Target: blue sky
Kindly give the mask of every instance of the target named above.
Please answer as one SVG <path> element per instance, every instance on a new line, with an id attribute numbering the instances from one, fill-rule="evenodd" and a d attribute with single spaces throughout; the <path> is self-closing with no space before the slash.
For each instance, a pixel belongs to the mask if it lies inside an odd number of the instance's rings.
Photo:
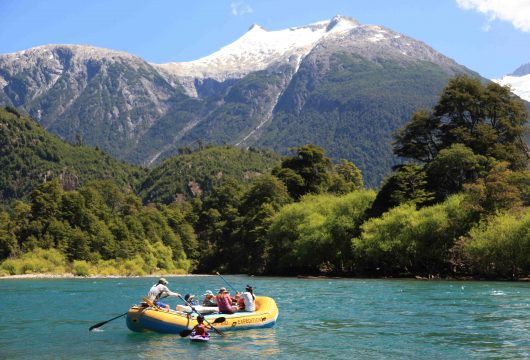
<path id="1" fill-rule="evenodd" d="M 197 0 L 193 1 L 163 0 L 0 0 L 0 53 L 9 53 L 48 43 L 85 44 L 126 51 L 156 63 L 193 60 L 211 53 L 241 36 L 252 24 L 257 23 L 269 30 L 277 30 L 327 19 L 339 14 L 353 17 L 362 23 L 381 25 L 423 41 L 435 49 L 488 78 L 497 78 L 530 61 L 530 0 L 292 0 Z"/>

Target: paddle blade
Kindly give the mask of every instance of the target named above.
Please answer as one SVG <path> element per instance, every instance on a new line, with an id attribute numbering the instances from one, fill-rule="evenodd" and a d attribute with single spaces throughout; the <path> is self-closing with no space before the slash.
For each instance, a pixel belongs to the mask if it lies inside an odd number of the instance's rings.
<path id="1" fill-rule="evenodd" d="M 102 326 L 107 323 L 124 316 L 128 314 L 128 312 L 125 313 L 120 315 L 119 315 L 111 319 L 98 323 L 94 325 L 89 328 L 89 331 L 91 331 Z"/>
<path id="2" fill-rule="evenodd" d="M 102 322 L 101 322 L 90 327 L 89 330 L 89 331 L 93 331 L 93 330 L 98 328 L 102 326 L 108 322 L 106 321 Z"/>
<path id="3" fill-rule="evenodd" d="M 220 317 L 216 319 L 212 322 L 215 323 L 221 323 L 225 322 L 226 318 L 224 317 Z"/>
<path id="4" fill-rule="evenodd" d="M 185 337 L 189 336 L 192 332 L 192 330 L 184 330 L 179 333 L 179 334 L 181 337 Z"/>

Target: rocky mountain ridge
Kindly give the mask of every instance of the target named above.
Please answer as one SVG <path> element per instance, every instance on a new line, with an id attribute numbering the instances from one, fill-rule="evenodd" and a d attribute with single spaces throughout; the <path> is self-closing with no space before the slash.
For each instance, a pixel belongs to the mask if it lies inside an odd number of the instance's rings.
<path id="1" fill-rule="evenodd" d="M 0 104 L 12 106 L 25 110 L 47 129 L 70 141 L 78 141 L 97 146 L 117 157 L 139 164 L 149 165 L 176 153 L 179 147 L 202 143 L 224 143 L 242 146 L 265 146 L 284 153 L 291 147 L 313 142 L 329 150 L 329 154 L 336 159 L 345 158 L 357 163 L 364 172 L 369 185 L 376 185 L 395 161 L 390 146 L 392 132 L 404 124 L 418 107 L 430 107 L 449 78 L 457 74 L 478 75 L 439 53 L 424 43 L 377 25 L 363 25 L 350 18 L 338 16 L 330 20 L 284 30 L 268 31 L 256 24 L 239 39 L 207 57 L 186 63 L 153 64 L 133 55 L 122 52 L 79 45 L 47 45 L 11 54 L 0 55 Z"/>

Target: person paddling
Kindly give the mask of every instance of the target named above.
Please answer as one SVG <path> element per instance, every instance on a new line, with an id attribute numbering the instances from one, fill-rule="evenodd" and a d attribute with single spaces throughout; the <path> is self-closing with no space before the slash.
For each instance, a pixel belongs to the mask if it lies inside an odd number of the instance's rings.
<path id="1" fill-rule="evenodd" d="M 157 306 L 169 310 L 170 306 L 160 301 L 160 297 L 168 297 L 170 296 L 179 297 L 181 294 L 170 291 L 166 285 L 168 285 L 168 281 L 164 278 L 160 278 L 157 284 L 154 284 L 150 289 L 148 293 L 147 298 L 152 301 Z"/>
<path id="2" fill-rule="evenodd" d="M 219 311 L 219 313 L 226 314 L 232 314 L 236 312 L 237 312 L 238 308 L 237 306 L 233 306 L 232 303 L 233 300 L 226 288 L 222 287 L 223 288 L 220 288 L 218 293 L 216 297 L 216 300 Z"/>
<path id="3" fill-rule="evenodd" d="M 194 328 L 192 332 L 192 336 L 195 335 L 199 335 L 205 337 L 209 336 L 207 329 L 211 329 L 211 326 L 205 325 L 204 322 L 204 316 L 200 315 L 197 317 L 197 321 L 198 323 Z"/>

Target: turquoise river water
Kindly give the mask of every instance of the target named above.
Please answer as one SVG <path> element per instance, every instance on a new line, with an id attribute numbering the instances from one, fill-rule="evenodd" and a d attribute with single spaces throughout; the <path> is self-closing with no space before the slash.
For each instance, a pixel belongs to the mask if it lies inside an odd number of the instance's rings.
<path id="1" fill-rule="evenodd" d="M 446 281 L 279 278 L 236 276 L 225 276 L 227 280 L 238 289 L 248 283 L 256 286 L 256 293 L 275 297 L 281 314 L 275 327 L 268 329 L 228 332 L 224 339 L 214 334 L 209 344 L 192 343 L 180 336 L 151 333 L 133 333 L 127 329 L 124 317 L 109 323 L 96 332 L 87 331 L 91 325 L 126 312 L 130 305 L 139 302 L 154 282 L 155 278 L 0 280 L 0 302 L 2 306 L 0 328 L 0 359 L 218 359 L 241 358 L 306 359 L 530 359 L 530 284 L 517 282 L 468 282 Z M 217 276 L 169 277 L 170 289 L 183 293 L 202 294 L 206 289 L 215 290 L 226 284 Z M 180 301 L 176 299 L 168 301 L 173 307 Z"/>

